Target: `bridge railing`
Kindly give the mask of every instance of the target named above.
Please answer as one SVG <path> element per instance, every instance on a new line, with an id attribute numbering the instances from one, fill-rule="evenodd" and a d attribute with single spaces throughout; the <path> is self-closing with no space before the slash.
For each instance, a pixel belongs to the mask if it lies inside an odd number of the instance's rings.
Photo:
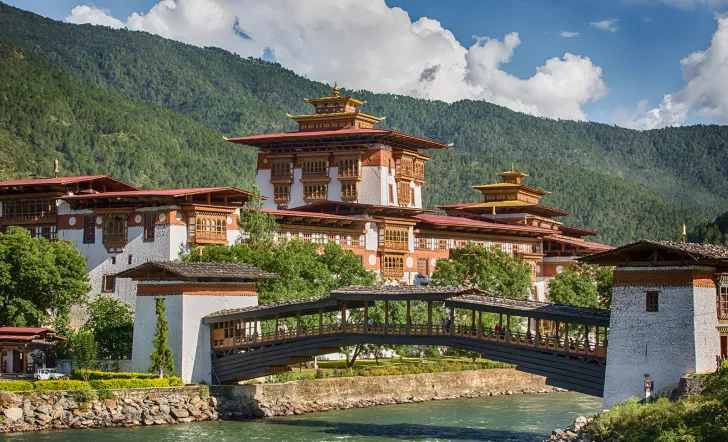
<path id="1" fill-rule="evenodd" d="M 213 340 L 213 348 L 220 349 L 247 346 L 255 344 L 272 344 L 306 337 L 337 334 L 358 334 L 404 336 L 454 336 L 471 339 L 498 342 L 509 345 L 539 348 L 549 351 L 589 355 L 597 357 L 606 357 L 607 350 L 606 343 L 599 342 L 594 339 L 588 339 L 578 340 L 552 334 L 501 330 L 460 325 L 445 327 L 434 324 L 430 326 L 419 324 L 374 324 L 370 325 L 360 324 L 335 324 L 287 329 L 283 328 L 274 331 L 262 333 L 255 332 L 247 335 L 241 334 L 223 339 Z"/>

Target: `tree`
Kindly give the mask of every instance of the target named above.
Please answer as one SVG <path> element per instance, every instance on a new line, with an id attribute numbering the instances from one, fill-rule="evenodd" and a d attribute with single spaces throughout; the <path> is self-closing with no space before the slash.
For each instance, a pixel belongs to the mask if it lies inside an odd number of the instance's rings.
<path id="1" fill-rule="evenodd" d="M 98 345 L 92 333 L 85 330 L 79 330 L 72 338 L 72 352 L 74 361 L 77 369 L 81 370 L 84 381 L 88 382 L 90 374 L 89 371 L 97 368 L 98 350 Z"/>
<path id="2" fill-rule="evenodd" d="M 127 303 L 117 298 L 101 295 L 88 304 L 88 319 L 83 328 L 93 333 L 99 346 L 99 356 L 104 359 L 125 359 L 130 357 L 132 349 L 133 333 L 133 311 Z"/>
<path id="3" fill-rule="evenodd" d="M 0 318 L 3 324 L 18 326 L 37 326 L 46 325 L 58 318 L 67 317 L 72 305 L 82 303 L 89 289 L 85 259 L 70 242 L 58 240 L 51 241 L 44 238 L 33 238 L 27 230 L 19 227 L 9 227 L 7 233 L 0 233 L 0 295 L 3 303 Z"/>
<path id="4" fill-rule="evenodd" d="M 168 322 L 165 318 L 165 314 L 166 310 L 165 306 L 164 299 L 160 298 L 156 300 L 156 309 L 157 319 L 155 335 L 153 339 L 154 350 L 150 356 L 151 364 L 148 372 L 158 372 L 161 379 L 164 374 L 164 369 L 168 372 L 174 372 L 175 367 L 171 349 L 167 343 L 167 334 L 169 330 Z"/>
<path id="5" fill-rule="evenodd" d="M 436 269 L 432 276 L 433 281 L 438 285 L 470 285 L 493 295 L 515 299 L 528 299 L 531 287 L 531 267 L 516 256 L 512 256 L 492 247 L 483 247 L 469 242 L 465 247 L 452 250 L 450 259 L 442 259 L 438 261 Z"/>
<path id="6" fill-rule="evenodd" d="M 254 248 L 261 249 L 269 249 L 272 247 L 275 233 L 280 229 L 274 215 L 263 211 L 263 205 L 260 191 L 257 186 L 253 188 L 252 195 L 241 210 L 238 223 L 242 233 L 248 236 L 241 241 Z"/>
<path id="7" fill-rule="evenodd" d="M 609 308 L 611 301 L 612 268 L 600 266 L 577 263 L 571 265 L 549 282 L 549 300 L 553 303 L 592 308 Z"/>

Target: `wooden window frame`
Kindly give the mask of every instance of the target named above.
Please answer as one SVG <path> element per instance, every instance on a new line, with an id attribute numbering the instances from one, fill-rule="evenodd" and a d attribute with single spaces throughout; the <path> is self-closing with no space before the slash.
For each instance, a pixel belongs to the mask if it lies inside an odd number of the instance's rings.
<path id="1" fill-rule="evenodd" d="M 96 217 L 93 215 L 86 215 L 83 219 L 83 244 L 94 244 L 96 241 Z"/>
<path id="2" fill-rule="evenodd" d="M 103 293 L 114 293 L 116 290 L 116 277 L 111 275 L 104 275 L 103 277 L 102 290 Z"/>
<path id="3" fill-rule="evenodd" d="M 645 291 L 645 306 L 646 312 L 659 312 L 659 296 L 660 292 L 655 290 Z"/>
<path id="4" fill-rule="evenodd" d="M 345 181 L 341 183 L 341 199 L 344 201 L 348 201 L 357 200 L 359 196 L 359 190 L 357 181 Z"/>
<path id="5" fill-rule="evenodd" d="M 305 202 L 315 201 L 326 200 L 328 196 L 328 183 L 316 182 L 318 183 L 304 183 L 304 187 L 303 198 Z"/>
<path id="6" fill-rule="evenodd" d="M 156 221 L 157 217 L 156 213 L 148 213 L 143 215 L 144 230 L 144 234 L 143 238 L 144 242 L 155 242 Z"/>
<path id="7" fill-rule="evenodd" d="M 290 201 L 291 184 L 274 184 L 274 202 L 277 204 L 288 204 Z"/>
<path id="8" fill-rule="evenodd" d="M 717 311 L 718 319 L 724 321 L 728 320 L 728 273 L 724 273 L 719 275 L 716 279 Z"/>

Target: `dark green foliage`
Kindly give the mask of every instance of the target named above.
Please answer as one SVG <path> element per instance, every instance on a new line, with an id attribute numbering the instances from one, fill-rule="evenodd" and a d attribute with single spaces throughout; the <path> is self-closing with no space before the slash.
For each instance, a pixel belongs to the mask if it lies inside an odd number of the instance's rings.
<path id="1" fill-rule="evenodd" d="M 151 365 L 148 372 L 154 373 L 158 373 L 160 378 L 163 376 L 165 370 L 170 373 L 174 372 L 175 368 L 172 351 L 167 342 L 167 335 L 169 331 L 168 322 L 165 317 L 166 309 L 164 299 L 158 298 L 156 301 L 156 310 L 157 318 L 155 334 L 153 340 L 154 350 L 150 356 Z"/>
<path id="2" fill-rule="evenodd" d="M 126 372 L 107 372 L 95 370 L 73 370 L 69 379 L 76 380 L 82 380 L 88 377 L 88 380 L 100 380 L 123 379 L 151 379 L 158 378 L 158 374 L 152 373 Z"/>
<path id="3" fill-rule="evenodd" d="M 99 357 L 103 359 L 126 359 L 131 357 L 133 334 L 133 311 L 128 304 L 117 298 L 101 295 L 88 304 L 88 318 L 83 328 L 92 332 L 99 346 Z"/>
<path id="4" fill-rule="evenodd" d="M 517 256 L 513 256 L 492 247 L 486 248 L 469 242 L 465 247 L 451 250 L 450 258 L 438 260 L 437 268 L 432 276 L 433 281 L 439 285 L 449 285 L 453 286 L 470 285 L 493 295 L 515 299 L 527 299 L 531 286 L 530 273 L 532 268 Z"/>
<path id="5" fill-rule="evenodd" d="M 273 245 L 274 235 L 279 229 L 275 216 L 269 213 L 263 211 L 263 205 L 261 195 L 259 189 L 255 187 L 250 198 L 241 212 L 238 221 L 239 226 L 243 231 L 247 232 L 248 236 L 243 242 L 256 249 L 270 249 Z"/>
<path id="6" fill-rule="evenodd" d="M 716 217 L 714 221 L 705 221 L 693 227 L 688 233 L 688 240 L 691 242 L 698 242 L 719 245 L 728 245 L 728 211 Z"/>
<path id="7" fill-rule="evenodd" d="M 86 271 L 86 261 L 70 242 L 62 241 L 50 241 L 43 238 L 33 238 L 27 230 L 11 226 L 6 233 L 0 233 L 0 300 L 3 304 L 0 313 L 0 322 L 5 325 L 20 326 L 40 326 L 66 318 L 71 306 L 80 302 L 84 299 L 89 290 Z"/>
<path id="8" fill-rule="evenodd" d="M 82 380 L 88 382 L 90 372 L 96 368 L 99 355 L 98 346 L 94 336 L 91 332 L 81 329 L 71 339 L 72 351 L 73 359 L 76 366 L 81 374 Z"/>
<path id="9" fill-rule="evenodd" d="M 218 134 L 238 136 L 295 129 L 295 123 L 284 114 L 310 113 L 312 109 L 302 98 L 329 95 L 329 86 L 308 80 L 275 64 L 240 57 L 221 49 L 195 47 L 141 32 L 56 22 L 0 3 L 0 34 L 24 49 L 4 47 L 0 63 L 0 78 L 4 87 L 0 100 L 0 172 L 7 176 L 35 171 L 48 176 L 52 167 L 50 159 L 58 155 L 65 173 L 105 172 L 143 186 L 180 186 L 220 184 L 250 187 L 256 162 L 251 149 L 227 145 Z M 469 186 L 496 181 L 495 173 L 510 167 L 512 161 L 531 176 L 526 183 L 552 191 L 543 203 L 572 212 L 567 223 L 603 232 L 597 239 L 616 245 L 643 238 L 673 239 L 685 221 L 690 228 L 726 210 L 728 196 L 728 127 L 703 125 L 641 132 L 597 123 L 552 120 L 525 115 L 482 101 L 464 100 L 453 104 L 364 91 L 341 91 L 367 101 L 362 111 L 388 117 L 378 126 L 445 142 L 454 141 L 456 147 L 435 153 L 428 166 L 424 202 L 429 207 L 479 198 Z M 66 70 L 51 68 L 49 62 Z"/>
<path id="10" fill-rule="evenodd" d="M 591 308 L 609 308 L 611 301 L 612 278 L 613 268 L 584 264 L 573 264 L 549 282 L 549 301 L 558 304 L 572 305 Z"/>

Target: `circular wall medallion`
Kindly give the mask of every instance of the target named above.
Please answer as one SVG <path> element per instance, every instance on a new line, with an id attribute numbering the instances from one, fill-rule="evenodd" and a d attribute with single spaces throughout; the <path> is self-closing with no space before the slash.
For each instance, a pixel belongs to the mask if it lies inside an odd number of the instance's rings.
<path id="1" fill-rule="evenodd" d="M 233 221 L 232 217 L 227 217 L 227 223 L 228 225 L 232 225 Z"/>
<path id="2" fill-rule="evenodd" d="M 558 274 L 562 273 L 563 269 L 564 268 L 560 265 L 556 267 L 556 273 Z"/>
<path id="3" fill-rule="evenodd" d="M 182 221 L 183 217 L 181 212 L 177 212 L 176 215 L 176 220 L 178 221 Z"/>
<path id="4" fill-rule="evenodd" d="M 376 257 L 374 254 L 370 254 L 368 258 L 369 265 L 374 266 L 376 263 Z"/>
<path id="5" fill-rule="evenodd" d="M 96 219 L 96 223 L 99 225 L 100 225 L 104 222 L 103 221 L 101 217 L 97 217 Z"/>
<path id="6" fill-rule="evenodd" d="M 142 219 L 141 215 L 136 215 L 134 219 L 136 223 L 141 223 Z"/>
<path id="7" fill-rule="evenodd" d="M 541 270 L 540 265 L 536 265 L 536 268 L 535 266 L 536 273 L 540 273 Z"/>
<path id="8" fill-rule="evenodd" d="M 158 218 L 160 222 L 164 222 L 166 219 L 166 215 L 164 213 L 160 213 Z"/>
<path id="9" fill-rule="evenodd" d="M 412 268 L 414 263 L 413 258 L 411 257 L 407 257 L 406 260 L 406 265 L 408 268 Z"/>
<path id="10" fill-rule="evenodd" d="M 69 218 L 68 223 L 70 226 L 74 226 L 76 223 L 76 218 L 72 216 L 72 217 Z"/>

